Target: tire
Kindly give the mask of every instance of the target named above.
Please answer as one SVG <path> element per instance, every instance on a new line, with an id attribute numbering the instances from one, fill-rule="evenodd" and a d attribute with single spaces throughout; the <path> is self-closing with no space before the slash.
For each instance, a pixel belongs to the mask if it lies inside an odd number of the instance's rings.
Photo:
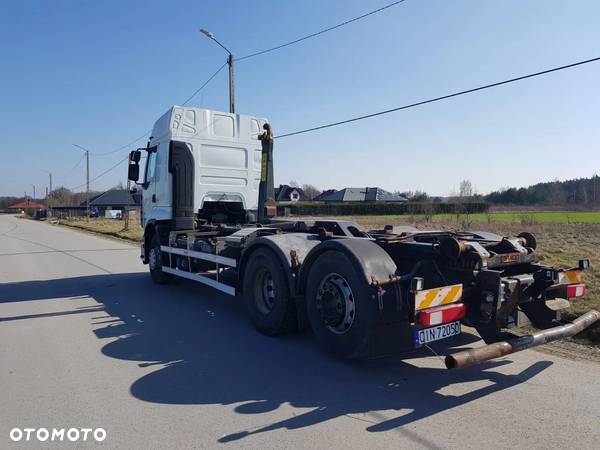
<path id="1" fill-rule="evenodd" d="M 336 357 L 344 359 L 352 359 L 366 356 L 368 352 L 370 335 L 377 318 L 377 302 L 374 296 L 374 291 L 367 283 L 363 276 L 357 272 L 348 258 L 342 253 L 338 251 L 327 251 L 319 256 L 311 268 L 308 276 L 306 292 L 307 315 L 313 331 L 322 347 Z"/>
<path id="2" fill-rule="evenodd" d="M 149 267 L 152 280 L 157 284 L 165 284 L 169 282 L 171 278 L 170 274 L 168 274 L 162 271 L 164 260 L 164 256 L 161 251 L 160 246 L 161 246 L 160 239 L 157 233 L 152 237 L 149 253 Z"/>
<path id="3" fill-rule="evenodd" d="M 270 336 L 280 335 L 297 329 L 297 318 L 295 301 L 291 298 L 287 279 L 280 261 L 274 252 L 265 248 L 259 248 L 252 253 L 244 271 L 243 282 L 243 288 L 244 298 L 249 316 L 256 329 L 263 334 Z"/>

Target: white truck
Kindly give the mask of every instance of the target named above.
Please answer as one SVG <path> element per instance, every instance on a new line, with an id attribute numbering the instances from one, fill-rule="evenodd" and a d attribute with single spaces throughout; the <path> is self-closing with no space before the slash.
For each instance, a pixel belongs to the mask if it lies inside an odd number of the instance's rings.
<path id="1" fill-rule="evenodd" d="M 174 106 L 155 123 L 147 147 L 130 152 L 129 179 L 141 185 L 143 195 L 141 221 L 144 232 L 141 244 L 141 258 L 156 283 L 166 283 L 174 275 L 203 283 L 230 295 L 243 297 L 252 323 L 262 334 L 275 335 L 310 326 L 322 346 L 341 358 L 366 356 L 383 335 L 383 341 L 394 341 L 396 349 L 409 349 L 461 334 L 461 323 L 472 325 L 489 345 L 446 357 L 447 367 L 462 367 L 551 340 L 571 335 L 600 319 L 600 313 L 593 310 L 570 323 L 559 324 L 560 310 L 569 305 L 568 299 L 584 296 L 586 289 L 581 276 L 590 263 L 585 259 L 569 270 L 539 264 L 534 235 L 525 232 L 514 238 L 483 232 L 422 231 L 408 227 L 392 227 L 364 232 L 353 222 L 333 220 L 295 221 L 274 220 L 276 208 L 273 198 L 273 134 L 265 118 L 178 106 Z M 546 330 L 518 339 L 509 330 L 530 324 Z M 144 154 L 146 163 L 140 181 L 140 163 Z"/>

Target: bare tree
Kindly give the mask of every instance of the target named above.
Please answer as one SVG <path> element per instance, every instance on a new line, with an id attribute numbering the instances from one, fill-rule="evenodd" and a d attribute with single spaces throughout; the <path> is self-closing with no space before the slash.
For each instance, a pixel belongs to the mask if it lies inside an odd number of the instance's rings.
<path id="1" fill-rule="evenodd" d="M 310 199 L 317 197 L 320 193 L 321 195 L 321 191 L 311 184 L 302 184 L 302 189 L 307 197 Z"/>
<path id="2" fill-rule="evenodd" d="M 459 188 L 459 197 L 466 199 L 473 197 L 475 190 L 471 181 L 467 179 L 460 181 Z"/>
<path id="3" fill-rule="evenodd" d="M 295 187 L 298 188 L 300 187 L 299 183 L 295 180 L 291 180 L 288 185 L 291 187 Z"/>

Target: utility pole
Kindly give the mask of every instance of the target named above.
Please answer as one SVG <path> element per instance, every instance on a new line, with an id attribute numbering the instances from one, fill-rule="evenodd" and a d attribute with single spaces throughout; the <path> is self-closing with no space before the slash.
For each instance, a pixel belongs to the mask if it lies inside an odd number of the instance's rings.
<path id="1" fill-rule="evenodd" d="M 86 221 L 89 221 L 90 214 L 89 193 L 89 150 L 77 144 L 71 144 L 74 146 L 84 151 L 85 152 L 86 162 Z"/>
<path id="2" fill-rule="evenodd" d="M 124 209 L 124 229 L 125 231 L 129 230 L 129 206 L 125 204 Z M 128 191 L 129 196 L 131 196 L 130 187 L 130 180 L 128 179 L 126 184 L 127 188 L 127 193 Z"/>
<path id="3" fill-rule="evenodd" d="M 234 62 L 233 55 L 230 53 L 228 57 L 229 71 L 229 89 L 230 109 L 230 113 L 235 113 L 234 90 Z"/>
<path id="4" fill-rule="evenodd" d="M 49 191 L 47 191 L 47 195 L 46 195 L 49 211 L 49 217 L 52 217 L 52 201 L 51 199 L 53 187 L 52 184 L 52 173 L 48 171 L 42 170 L 44 172 L 48 173 L 49 177 Z"/>
<path id="5" fill-rule="evenodd" d="M 89 191 L 89 151 L 87 150 L 85 151 L 86 159 L 86 221 L 89 221 L 90 216 Z"/>
<path id="6" fill-rule="evenodd" d="M 227 62 L 229 66 L 229 93 L 230 109 L 230 113 L 235 113 L 234 90 L 234 58 L 231 52 L 222 44 L 215 38 L 213 33 L 205 29 L 198 30 L 210 39 L 214 41 L 228 53 L 228 57 Z"/>
<path id="7" fill-rule="evenodd" d="M 35 202 L 36 196 L 36 189 L 35 185 L 32 184 L 33 190 L 33 199 L 32 197 L 33 202 Z"/>

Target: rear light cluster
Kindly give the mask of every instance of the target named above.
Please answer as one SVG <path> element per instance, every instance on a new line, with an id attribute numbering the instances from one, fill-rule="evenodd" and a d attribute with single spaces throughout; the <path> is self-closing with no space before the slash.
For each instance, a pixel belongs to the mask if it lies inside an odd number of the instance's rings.
<path id="1" fill-rule="evenodd" d="M 462 303 L 457 303 L 449 305 L 431 308 L 419 312 L 419 322 L 425 327 L 429 327 L 459 320 L 465 317 L 466 313 L 466 306 Z"/>
<path id="2" fill-rule="evenodd" d="M 569 285 L 568 285 L 566 290 L 568 299 L 569 298 L 581 297 L 584 296 L 587 292 L 587 286 L 584 284 L 571 284 Z"/>

